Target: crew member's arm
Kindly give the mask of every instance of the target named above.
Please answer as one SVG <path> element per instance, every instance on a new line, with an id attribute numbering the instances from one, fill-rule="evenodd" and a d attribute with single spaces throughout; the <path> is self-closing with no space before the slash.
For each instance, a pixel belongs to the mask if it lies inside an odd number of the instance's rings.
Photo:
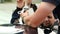
<path id="1" fill-rule="evenodd" d="M 51 13 L 56 6 L 52 4 L 46 2 L 42 2 L 40 5 L 40 6 L 33 15 L 29 16 L 27 16 L 23 19 L 25 19 L 25 23 L 30 26 L 35 27 L 39 26 L 42 22 L 48 15 L 50 13 Z"/>

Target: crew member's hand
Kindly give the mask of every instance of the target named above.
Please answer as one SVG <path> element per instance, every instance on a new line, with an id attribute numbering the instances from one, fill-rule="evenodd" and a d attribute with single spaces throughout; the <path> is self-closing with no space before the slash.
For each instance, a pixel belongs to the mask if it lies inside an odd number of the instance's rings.
<path id="1" fill-rule="evenodd" d="M 28 11 L 25 12 L 20 14 L 20 15 L 22 18 L 28 16 Z"/>
<path id="2" fill-rule="evenodd" d="M 29 16 L 28 10 L 25 12 L 20 14 L 20 15 L 22 18 L 25 24 L 28 24 L 28 21 L 30 21 L 25 19 Z"/>

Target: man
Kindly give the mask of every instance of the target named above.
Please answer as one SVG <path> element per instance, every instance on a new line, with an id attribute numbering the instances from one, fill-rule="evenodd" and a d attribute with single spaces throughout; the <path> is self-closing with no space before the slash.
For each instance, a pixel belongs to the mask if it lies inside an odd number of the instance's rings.
<path id="1" fill-rule="evenodd" d="M 27 9 L 25 7 L 25 1 L 23 0 L 17 0 L 17 7 L 15 11 L 14 11 L 12 15 L 11 24 L 17 25 L 14 27 L 19 28 L 23 28 L 23 25 L 22 27 L 19 23 L 18 25 L 19 21 L 20 17 L 21 17 L 20 13 L 21 13 L 23 9 Z M 32 0 L 27 0 L 26 5 L 30 8 L 32 8 L 35 12 L 37 8 L 38 7 L 34 4 L 32 4 Z M 23 21 L 22 21 L 23 23 L 25 22 Z M 23 33 L 22 31 L 21 33 Z M 16 34 L 18 34 L 17 32 Z M 24 12 L 25 12 L 25 11 L 24 10 Z"/>
<path id="2" fill-rule="evenodd" d="M 17 0 L 17 6 L 15 10 L 12 15 L 11 22 L 11 24 L 15 24 L 19 23 L 20 14 L 19 14 L 22 10 L 24 5 L 24 1 L 22 0 Z"/>
<path id="3" fill-rule="evenodd" d="M 12 15 L 11 24 L 15 24 L 19 23 L 19 20 L 21 16 L 20 14 L 24 8 L 25 4 L 25 1 L 23 0 L 17 0 L 17 7 L 13 13 Z M 28 2 L 26 3 L 28 7 L 33 8 L 34 12 L 37 8 L 38 7 L 34 4 L 32 4 L 32 0 L 28 0 L 30 1 L 26 1 Z M 23 21 L 22 20 L 22 22 L 23 22 Z"/>
<path id="4" fill-rule="evenodd" d="M 39 8 L 36 10 L 36 12 L 32 15 L 29 16 L 27 15 L 25 16 L 25 15 L 22 16 L 24 17 L 24 21 L 25 21 L 26 25 L 30 26 L 31 27 L 35 28 L 38 27 L 48 15 L 48 14 L 50 14 L 54 9 L 57 10 L 56 13 L 60 21 L 60 12 L 58 11 L 60 7 L 59 5 L 60 5 L 60 0 L 42 0 L 41 4 L 39 5 Z M 59 31 L 60 31 L 60 28 L 59 28 Z M 58 6 L 59 6 L 59 7 Z M 58 8 L 57 8 L 58 7 Z M 59 34 L 59 33 L 58 33 Z"/>
<path id="5" fill-rule="evenodd" d="M 45 29 L 44 30 L 44 33 L 47 34 L 51 33 L 52 31 L 55 20 L 54 15 L 53 17 L 53 13 L 52 13 L 48 15 L 43 22 L 40 27 L 41 28 Z"/>
<path id="6" fill-rule="evenodd" d="M 60 34 L 60 12 L 59 14 L 60 8 L 60 4 L 54 9 L 56 16 L 57 14 L 57 16 L 59 20 L 59 24 L 58 27 L 59 25 L 58 30 L 58 34 Z"/>

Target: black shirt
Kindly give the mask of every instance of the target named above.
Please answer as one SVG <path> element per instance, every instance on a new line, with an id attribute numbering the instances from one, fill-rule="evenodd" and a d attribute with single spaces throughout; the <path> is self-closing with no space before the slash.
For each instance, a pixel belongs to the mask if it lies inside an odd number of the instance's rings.
<path id="1" fill-rule="evenodd" d="M 53 4 L 57 6 L 58 5 L 60 4 L 60 0 L 41 0 L 44 2 L 48 2 Z"/>

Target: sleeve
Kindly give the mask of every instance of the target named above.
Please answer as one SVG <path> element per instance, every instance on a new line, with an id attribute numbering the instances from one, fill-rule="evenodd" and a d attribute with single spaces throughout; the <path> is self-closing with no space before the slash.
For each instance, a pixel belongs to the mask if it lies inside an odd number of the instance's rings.
<path id="1" fill-rule="evenodd" d="M 22 10 L 22 8 L 19 8 L 17 7 L 12 14 L 12 17 L 10 23 L 12 24 L 16 21 L 14 20 L 18 20 L 20 17 L 20 16 L 17 12 Z M 18 22 L 19 24 L 19 21 Z"/>
<path id="2" fill-rule="evenodd" d="M 12 16 L 12 18 L 15 18 L 17 19 L 21 16 L 18 14 L 19 13 L 17 12 L 22 10 L 22 8 L 19 8 L 17 7 L 13 13 Z"/>
<path id="3" fill-rule="evenodd" d="M 58 17 L 60 21 L 60 4 L 54 9 L 53 14 L 55 15 L 56 13 L 57 19 Z"/>
<path id="4" fill-rule="evenodd" d="M 60 0 L 41 0 L 44 2 L 48 2 L 53 4 L 57 6 L 58 5 L 60 4 Z"/>

